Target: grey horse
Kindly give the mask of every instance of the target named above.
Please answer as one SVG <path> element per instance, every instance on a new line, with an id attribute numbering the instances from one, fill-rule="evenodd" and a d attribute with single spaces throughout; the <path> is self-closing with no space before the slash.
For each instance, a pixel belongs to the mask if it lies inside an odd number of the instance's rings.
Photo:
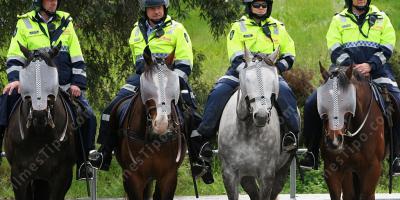
<path id="1" fill-rule="evenodd" d="M 279 91 L 278 73 L 274 64 L 279 56 L 279 48 L 275 52 L 270 55 L 257 54 L 253 55 L 246 50 L 245 57 L 246 62 L 243 70 L 239 72 L 240 87 L 232 96 L 225 107 L 222 115 L 219 130 L 218 142 L 219 148 L 219 154 L 222 164 L 224 184 L 228 195 L 229 200 L 237 200 L 239 193 L 239 183 L 248 194 L 252 200 L 274 200 L 282 189 L 285 182 L 293 155 L 281 151 L 281 144 L 280 125 L 278 113 L 275 107 Z"/>

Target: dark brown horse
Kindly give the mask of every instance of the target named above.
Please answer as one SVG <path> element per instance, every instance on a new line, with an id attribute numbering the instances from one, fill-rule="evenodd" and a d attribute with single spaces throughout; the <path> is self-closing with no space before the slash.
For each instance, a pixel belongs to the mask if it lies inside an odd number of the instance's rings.
<path id="1" fill-rule="evenodd" d="M 384 123 L 384 117 L 377 103 L 374 99 L 369 78 L 360 74 L 351 67 L 340 67 L 328 72 L 320 65 L 321 73 L 326 83 L 318 89 L 318 110 L 323 120 L 323 131 L 325 135 L 321 143 L 321 149 L 324 162 L 324 172 L 325 180 L 328 186 L 330 194 L 332 200 L 340 200 L 342 195 L 343 200 L 375 200 L 375 191 L 382 169 L 382 162 L 385 156 Z"/>
<path id="2" fill-rule="evenodd" d="M 140 92 L 134 98 L 130 104 L 128 101 L 122 103 L 114 109 L 111 119 L 115 127 L 119 127 L 116 123 L 117 119 L 116 113 L 124 106 L 129 106 L 128 113 L 119 130 L 120 134 L 119 144 L 116 151 L 116 157 L 123 170 L 123 178 L 124 188 L 130 200 L 136 200 L 149 199 L 152 183 L 155 179 L 156 183 L 153 199 L 158 200 L 172 200 L 174 196 L 177 183 L 177 171 L 184 158 L 186 150 L 185 142 L 182 131 L 182 128 L 176 106 L 179 98 L 179 80 L 177 74 L 170 69 L 174 55 L 172 54 L 165 59 L 153 58 L 147 48 L 144 54 L 146 65 L 144 73 L 141 76 L 141 83 Z"/>
<path id="3" fill-rule="evenodd" d="M 59 51 L 60 46 L 54 48 L 49 51 L 44 50 L 40 50 L 33 52 L 28 51 L 25 47 L 20 46 L 20 49 L 28 60 L 20 73 L 20 85 L 22 100 L 17 105 L 13 113 L 10 118 L 10 122 L 5 135 L 5 149 L 7 158 L 11 166 L 11 180 L 16 200 L 30 200 L 32 199 L 43 200 L 49 199 L 54 200 L 63 200 L 72 182 L 72 172 L 75 161 L 75 155 L 74 138 L 71 117 L 66 110 L 66 105 L 58 91 L 59 90 L 57 69 L 52 61 Z"/>

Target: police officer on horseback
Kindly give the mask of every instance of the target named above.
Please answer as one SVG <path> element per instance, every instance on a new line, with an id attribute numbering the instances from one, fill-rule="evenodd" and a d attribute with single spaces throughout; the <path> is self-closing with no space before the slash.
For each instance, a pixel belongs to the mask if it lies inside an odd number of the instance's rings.
<path id="1" fill-rule="evenodd" d="M 273 0 L 243 0 L 247 14 L 234 23 L 227 38 L 227 42 L 228 58 L 230 59 L 231 65 L 224 76 L 219 79 L 209 95 L 205 108 L 203 120 L 197 130 L 193 131 L 190 139 L 197 152 L 198 160 L 194 171 L 204 175 L 204 170 L 210 171 L 210 165 L 212 153 L 209 140 L 215 136 L 218 129 L 219 121 L 226 104 L 238 86 L 239 82 L 238 78 L 240 70 L 244 68 L 244 43 L 249 50 L 254 53 L 259 53 L 270 54 L 279 47 L 281 51 L 279 59 L 276 64 L 279 72 L 282 73 L 292 68 L 295 58 L 295 48 L 294 43 L 285 28 L 284 24 L 271 17 Z M 280 75 L 279 80 L 279 89 L 278 106 L 280 115 L 284 120 L 282 142 L 283 151 L 292 151 L 297 149 L 297 135 L 299 131 L 299 116 L 297 110 L 297 103 L 293 92 L 284 79 Z"/>
<path id="2" fill-rule="evenodd" d="M 96 132 L 96 119 L 90 106 L 84 95 L 87 80 L 85 71 L 86 65 L 83 58 L 79 42 L 73 26 L 70 14 L 57 10 L 61 4 L 61 0 L 33 0 L 33 6 L 34 10 L 22 15 L 17 16 L 19 19 L 8 51 L 6 64 L 7 68 L 8 83 L 3 90 L 3 94 L 0 98 L 0 150 L 3 139 L 5 129 L 8 125 L 8 118 L 13 107 L 20 97 L 18 93 L 20 84 L 19 79 L 19 72 L 26 63 L 27 59 L 21 51 L 18 43 L 26 47 L 31 51 L 43 49 L 49 49 L 57 44 L 62 43 L 61 49 L 57 57 L 55 57 L 54 61 L 58 68 L 59 80 L 60 87 L 64 90 L 69 92 L 73 96 L 85 107 L 88 118 L 84 124 L 79 126 L 80 132 L 85 131 L 85 133 L 81 133 L 85 141 L 78 141 L 84 144 L 85 153 L 88 154 L 91 149 L 94 149 L 94 140 Z M 83 155 L 79 149 L 77 163 L 78 165 L 77 178 L 82 179 L 86 178 L 86 167 L 82 167 L 84 163 L 84 159 L 87 155 Z M 90 179 L 92 175 L 88 172 Z"/>
<path id="3" fill-rule="evenodd" d="M 195 108 L 194 96 L 188 84 L 188 77 L 191 72 L 193 64 L 193 56 L 191 40 L 187 32 L 182 24 L 172 19 L 168 14 L 169 0 L 142 0 L 140 5 L 142 16 L 134 26 L 129 41 L 136 69 L 136 73 L 129 77 L 124 85 L 117 95 L 102 113 L 100 129 L 98 141 L 101 145 L 98 152 L 93 151 L 92 154 L 94 158 L 93 165 L 98 167 L 102 170 L 108 170 L 112 159 L 112 152 L 117 144 L 118 135 L 111 134 L 110 125 L 110 114 L 115 105 L 126 97 L 135 95 L 139 89 L 140 81 L 140 77 L 143 72 L 145 63 L 143 56 L 143 51 L 148 45 L 154 57 L 166 58 L 171 52 L 175 50 L 174 72 L 178 74 L 180 80 L 181 96 L 180 102 Z"/>
<path id="4" fill-rule="evenodd" d="M 371 0 L 345 0 L 347 8 L 334 16 L 327 34 L 327 44 L 331 54 L 331 61 L 336 66 L 349 66 L 354 64 L 354 69 L 364 75 L 371 76 L 374 82 L 385 86 L 394 98 L 398 108 L 400 101 L 400 91 L 394 77 L 391 66 L 388 62 L 393 53 L 396 38 L 395 31 L 387 15 L 375 6 L 370 5 Z M 317 95 L 315 91 L 307 100 L 304 109 L 304 133 L 305 141 L 308 151 L 300 162 L 301 167 L 306 168 L 312 168 L 316 169 L 318 166 L 319 146 L 321 138 L 322 123 L 317 110 Z M 392 164 L 394 174 L 400 174 L 400 124 L 395 122 L 392 130 L 394 137 L 394 154 L 395 158 Z"/>

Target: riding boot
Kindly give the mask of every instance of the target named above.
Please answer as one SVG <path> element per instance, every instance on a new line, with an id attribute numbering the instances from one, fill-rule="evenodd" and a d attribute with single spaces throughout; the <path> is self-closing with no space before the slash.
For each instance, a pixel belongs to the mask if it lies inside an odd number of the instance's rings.
<path id="1" fill-rule="evenodd" d="M 5 127 L 1 126 L 0 127 L 0 165 L 1 167 L 2 159 L 2 146 L 4 137 Z"/>
<path id="2" fill-rule="evenodd" d="M 212 159 L 213 155 L 212 148 L 209 141 L 202 137 L 197 131 L 198 130 L 194 130 L 190 138 L 191 151 L 192 163 L 193 163 L 192 168 L 192 173 L 194 177 L 199 178 L 197 177 L 202 177 L 204 183 L 209 184 L 213 183 L 215 181 L 214 180 L 211 167 Z"/>
<path id="3" fill-rule="evenodd" d="M 298 133 L 294 133 L 290 131 L 289 131 L 285 133 L 282 140 L 282 150 L 286 152 L 290 152 L 297 149 L 297 143 L 298 145 L 297 138 Z"/>
<path id="4" fill-rule="evenodd" d="M 98 151 L 96 150 L 94 150 L 90 151 L 89 156 L 90 163 L 94 166 L 92 167 L 102 170 L 107 171 L 109 170 L 112 158 L 112 148 L 110 148 L 106 145 L 101 145 L 101 146 Z"/>

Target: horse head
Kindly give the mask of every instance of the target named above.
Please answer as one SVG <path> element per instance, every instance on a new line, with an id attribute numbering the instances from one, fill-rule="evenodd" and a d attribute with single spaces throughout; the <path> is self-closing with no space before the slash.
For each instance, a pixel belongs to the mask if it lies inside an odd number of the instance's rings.
<path id="1" fill-rule="evenodd" d="M 57 46 L 50 49 L 41 49 L 33 51 L 30 51 L 19 43 L 19 46 L 21 51 L 27 59 L 27 62 L 20 72 L 20 84 L 22 100 L 27 106 L 28 111 L 27 128 L 29 128 L 32 123 L 35 126 L 45 127 L 49 125 L 50 127 L 54 128 L 53 116 L 52 109 L 57 98 L 59 86 L 57 67 L 53 61 L 53 58 L 57 56 L 61 47 L 61 43 Z"/>
<path id="2" fill-rule="evenodd" d="M 356 86 L 353 76 L 353 66 L 344 66 L 334 67 L 329 72 L 325 70 L 320 62 L 320 71 L 325 83 L 317 89 L 317 99 L 318 111 L 322 120 L 325 134 L 324 141 L 327 146 L 334 151 L 343 149 L 344 136 L 348 134 L 348 131 L 351 124 L 351 120 L 355 115 L 357 104 L 357 99 Z"/>
<path id="3" fill-rule="evenodd" d="M 244 120 L 250 117 L 256 126 L 261 127 L 265 126 L 270 121 L 271 111 L 278 96 L 279 90 L 279 85 L 277 68 L 274 66 L 279 56 L 279 47 L 276 51 L 269 55 L 261 54 L 252 54 L 246 48 L 244 57 L 245 61 L 242 71 L 241 69 L 239 75 L 240 90 L 241 94 L 237 109 L 237 114 L 240 120 Z"/>
<path id="4" fill-rule="evenodd" d="M 174 51 L 165 58 L 155 57 L 151 54 L 149 47 L 147 46 L 144 51 L 145 68 L 140 80 L 140 89 L 142 101 L 145 105 L 147 111 L 148 119 L 151 123 L 152 133 L 162 135 L 170 132 L 174 125 L 171 121 L 173 121 L 171 113 L 175 106 L 178 102 L 180 93 L 180 87 L 178 74 L 173 71 L 172 67 L 174 59 Z"/>

